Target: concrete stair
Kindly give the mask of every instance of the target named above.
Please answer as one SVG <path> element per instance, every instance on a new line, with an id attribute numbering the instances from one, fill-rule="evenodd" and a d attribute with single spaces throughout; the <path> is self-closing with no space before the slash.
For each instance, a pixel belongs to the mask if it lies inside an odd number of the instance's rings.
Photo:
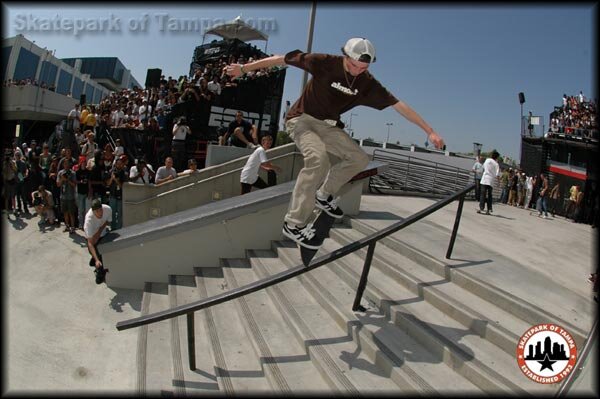
<path id="1" fill-rule="evenodd" d="M 527 305 L 482 281 L 461 274 L 392 235 L 377 244 L 367 286 L 361 302 L 367 311 L 354 313 L 351 309 L 366 253 L 363 249 L 303 275 L 246 296 L 195 313 L 196 371 L 188 368 L 186 316 L 139 328 L 137 394 L 178 395 L 264 393 L 278 395 L 312 393 L 351 395 L 374 394 L 412 395 L 552 395 L 558 387 L 534 383 L 523 375 L 518 367 L 515 353 L 519 336 L 543 315 L 525 310 Z M 273 241 L 271 249 L 247 249 L 245 258 L 221 259 L 220 267 L 194 269 L 194 276 L 169 276 L 169 283 L 146 283 L 142 303 L 142 315 L 220 294 L 301 264 L 297 246 L 292 241 Z M 374 229 L 357 218 L 348 218 L 335 225 L 319 253 L 325 254 L 372 233 Z M 444 230 L 432 234 L 448 235 Z"/>

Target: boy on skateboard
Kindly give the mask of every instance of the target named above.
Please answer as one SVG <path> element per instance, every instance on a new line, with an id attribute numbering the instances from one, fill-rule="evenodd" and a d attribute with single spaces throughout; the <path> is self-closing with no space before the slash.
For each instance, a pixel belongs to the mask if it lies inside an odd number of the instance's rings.
<path id="1" fill-rule="evenodd" d="M 283 224 L 283 234 L 302 246 L 313 250 L 322 244 L 322 232 L 317 232 L 313 224 L 308 223 L 316 205 L 333 218 L 343 218 L 343 211 L 338 207 L 336 195 L 341 187 L 368 164 L 369 156 L 341 129 L 345 126 L 340 122 L 340 115 L 362 104 L 380 110 L 391 106 L 404 117 L 424 130 L 429 140 L 437 149 L 445 145 L 442 139 L 416 112 L 385 89 L 367 70 L 371 62 L 375 62 L 375 48 L 369 40 L 362 38 L 351 38 L 342 49 L 343 56 L 304 52 L 296 50 L 283 55 L 276 55 L 246 64 L 231 64 L 223 69 L 234 79 L 248 72 L 280 65 L 292 65 L 310 72 L 312 77 L 306 85 L 301 96 L 286 114 L 286 130 L 304 156 L 304 167 L 298 174 L 290 205 Z M 330 165 L 330 155 L 334 157 L 335 163 Z"/>

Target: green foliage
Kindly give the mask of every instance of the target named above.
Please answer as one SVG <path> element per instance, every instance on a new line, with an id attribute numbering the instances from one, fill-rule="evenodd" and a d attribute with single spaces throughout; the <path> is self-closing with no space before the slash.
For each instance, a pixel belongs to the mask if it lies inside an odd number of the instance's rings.
<path id="1" fill-rule="evenodd" d="M 279 146 L 293 142 L 293 141 L 287 132 L 283 131 L 278 131 L 276 139 L 276 145 Z"/>

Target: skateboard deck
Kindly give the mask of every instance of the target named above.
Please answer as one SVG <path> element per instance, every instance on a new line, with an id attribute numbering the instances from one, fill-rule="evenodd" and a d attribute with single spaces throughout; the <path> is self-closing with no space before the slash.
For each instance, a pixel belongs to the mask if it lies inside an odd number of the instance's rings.
<path id="1" fill-rule="evenodd" d="M 329 215 L 324 211 L 320 210 L 312 226 L 315 228 L 315 236 L 317 239 L 318 245 L 322 244 L 325 238 L 329 237 L 329 232 L 335 220 L 336 219 Z M 302 246 L 298 244 L 300 248 L 301 258 L 304 266 L 308 266 L 314 257 L 318 250 L 310 249 Z"/>

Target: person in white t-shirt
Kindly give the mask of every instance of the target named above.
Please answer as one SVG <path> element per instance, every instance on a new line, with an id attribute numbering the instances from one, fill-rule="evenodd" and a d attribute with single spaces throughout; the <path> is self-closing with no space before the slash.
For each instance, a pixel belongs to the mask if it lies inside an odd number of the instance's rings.
<path id="1" fill-rule="evenodd" d="M 492 191 L 494 182 L 499 181 L 500 169 L 498 162 L 496 161 L 499 156 L 498 152 L 494 150 L 491 155 L 491 158 L 487 158 L 483 165 L 483 173 L 480 181 L 481 189 L 479 207 L 478 213 L 483 213 L 485 204 L 487 201 L 487 208 L 486 215 L 492 213 Z"/>
<path id="2" fill-rule="evenodd" d="M 68 123 L 68 128 L 73 130 L 74 131 L 78 128 L 80 127 L 80 122 L 81 114 L 79 108 L 79 104 L 75 104 L 75 107 L 69 113 L 67 117 Z"/>
<path id="3" fill-rule="evenodd" d="M 241 195 L 251 192 L 252 187 L 262 189 L 276 184 L 275 172 L 281 172 L 281 168 L 274 165 L 269 161 L 266 154 L 266 150 L 271 149 L 273 140 L 271 136 L 267 134 L 261 138 L 261 145 L 258 146 L 250 156 L 243 169 L 240 176 L 241 188 Z M 265 183 L 259 175 L 259 168 L 267 171 L 269 175 L 269 184 Z"/>
<path id="4" fill-rule="evenodd" d="M 483 170 L 482 158 L 479 154 L 476 158 L 476 162 L 474 164 L 472 168 L 472 171 L 474 174 L 476 186 L 475 193 L 476 202 L 480 200 L 480 192 L 481 190 L 480 185 L 480 181 L 482 176 Z"/>
<path id="5" fill-rule="evenodd" d="M 98 245 L 102 237 L 103 237 L 108 233 L 107 226 L 109 226 L 112 221 L 112 211 L 110 206 L 101 203 L 100 199 L 94 199 L 92 202 L 91 208 L 87 213 L 85 217 L 84 228 L 84 233 L 87 240 L 87 247 L 91 257 L 89 264 L 91 266 L 95 266 L 96 279 L 96 283 L 99 284 L 103 282 L 106 271 L 103 269 L 102 257 L 98 250 Z"/>
<path id="6" fill-rule="evenodd" d="M 171 145 L 171 155 L 173 159 L 174 163 L 176 169 L 181 170 L 185 169 L 186 149 L 185 145 L 187 136 L 191 134 L 191 130 L 187 124 L 186 118 L 182 116 L 177 123 L 173 126 L 172 135 L 173 137 Z"/>

